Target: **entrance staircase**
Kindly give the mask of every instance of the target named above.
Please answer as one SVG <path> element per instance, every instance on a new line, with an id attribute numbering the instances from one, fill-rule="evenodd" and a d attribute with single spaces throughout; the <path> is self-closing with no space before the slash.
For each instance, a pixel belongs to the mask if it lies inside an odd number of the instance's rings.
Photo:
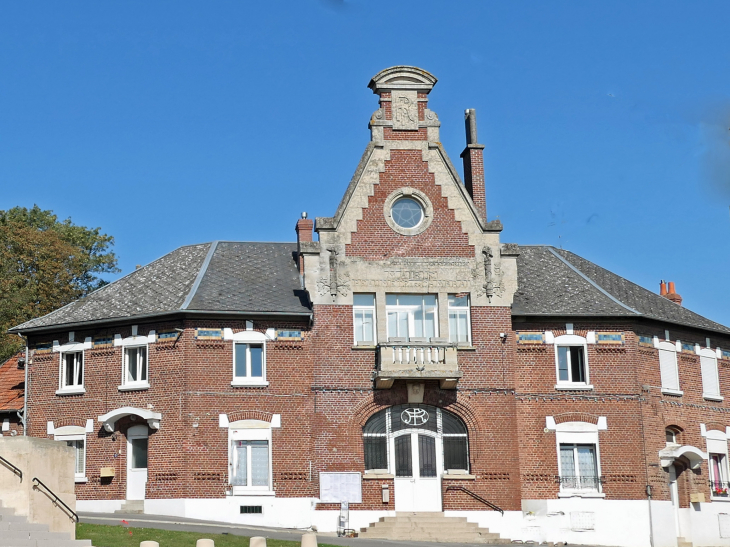
<path id="1" fill-rule="evenodd" d="M 362 528 L 359 537 L 369 539 L 407 540 L 462 543 L 510 543 L 509 539 L 501 538 L 499 534 L 490 532 L 487 528 L 479 528 L 477 524 L 468 522 L 465 517 L 445 517 L 443 512 L 397 512 L 395 517 L 383 517 L 378 521 L 366 528 Z"/>
<path id="2" fill-rule="evenodd" d="M 127 500 L 121 504 L 121 508 L 114 512 L 122 514 L 127 513 L 140 514 L 144 513 L 144 500 Z"/>
<path id="3" fill-rule="evenodd" d="M 14 509 L 3 507 L 0 499 L 0 547 L 73 547 L 92 546 L 91 540 L 71 540 L 67 534 L 56 532 L 49 532 L 49 526 L 42 524 L 29 523 L 24 516 L 16 515 Z"/>

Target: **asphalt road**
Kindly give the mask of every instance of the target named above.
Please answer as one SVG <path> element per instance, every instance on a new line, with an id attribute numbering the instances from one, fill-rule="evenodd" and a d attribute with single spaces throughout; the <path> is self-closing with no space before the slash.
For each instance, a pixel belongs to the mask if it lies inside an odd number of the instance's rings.
<path id="1" fill-rule="evenodd" d="M 307 531 L 301 530 L 246 526 L 176 517 L 153 515 L 117 513 L 104 514 L 100 513 L 79 513 L 80 522 L 92 524 L 120 525 L 122 520 L 128 521 L 130 527 L 137 528 L 151 528 L 169 530 L 216 534 L 229 534 L 249 537 L 254 536 L 261 536 L 272 539 L 295 541 L 301 541 L 301 536 Z M 373 539 L 349 538 L 342 538 L 330 533 L 317 533 L 317 543 L 351 547 L 456 547 L 470 545 L 485 545 L 481 543 L 443 543 L 416 541 L 400 541 Z M 507 542 L 502 545 L 513 545 Z"/>

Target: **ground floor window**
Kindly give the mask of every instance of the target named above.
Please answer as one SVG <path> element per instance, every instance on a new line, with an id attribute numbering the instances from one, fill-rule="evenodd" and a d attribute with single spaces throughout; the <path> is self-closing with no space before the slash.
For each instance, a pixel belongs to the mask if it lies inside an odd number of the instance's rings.
<path id="1" fill-rule="evenodd" d="M 592 444 L 560 444 L 560 483 L 562 489 L 571 490 L 591 490 L 598 491 L 600 486 L 600 478 L 598 472 L 596 446 Z"/>
<path id="2" fill-rule="evenodd" d="M 65 426 L 55 430 L 54 435 L 54 441 L 63 442 L 68 446 L 73 449 L 74 457 L 74 473 L 76 482 L 84 482 L 87 480 L 85 467 L 86 461 L 86 433 L 85 428 L 78 426 Z"/>
<path id="3" fill-rule="evenodd" d="M 719 497 L 724 498 L 728 497 L 728 479 L 727 454 L 709 453 L 710 480 L 711 492 L 713 497 Z"/>
<path id="4" fill-rule="evenodd" d="M 271 423 L 257 420 L 242 420 L 229 424 L 229 481 L 233 495 L 258 494 L 272 491 L 271 438 Z"/>
<path id="5" fill-rule="evenodd" d="M 232 485 L 236 486 L 253 487 L 269 487 L 269 450 L 268 441 L 233 441 L 233 464 Z"/>

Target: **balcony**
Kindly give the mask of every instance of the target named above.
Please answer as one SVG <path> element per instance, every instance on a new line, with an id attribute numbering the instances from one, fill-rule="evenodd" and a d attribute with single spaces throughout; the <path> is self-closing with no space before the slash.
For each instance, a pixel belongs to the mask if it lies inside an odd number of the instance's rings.
<path id="1" fill-rule="evenodd" d="M 463 373 L 459 371 L 456 345 L 443 338 L 411 338 L 410 340 L 394 338 L 390 338 L 388 343 L 378 345 L 377 358 L 377 370 L 375 375 L 376 389 L 387 389 L 391 388 L 395 380 L 439 380 L 441 389 L 455 389 Z"/>
<path id="2" fill-rule="evenodd" d="M 562 489 L 567 490 L 577 490 L 582 491 L 587 490 L 598 491 L 600 486 L 603 482 L 603 477 L 590 475 L 585 476 L 563 476 L 557 477 Z"/>

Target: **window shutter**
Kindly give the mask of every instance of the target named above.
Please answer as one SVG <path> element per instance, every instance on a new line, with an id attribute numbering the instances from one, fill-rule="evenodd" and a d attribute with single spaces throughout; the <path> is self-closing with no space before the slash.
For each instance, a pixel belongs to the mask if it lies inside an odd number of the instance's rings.
<path id="1" fill-rule="evenodd" d="M 717 359 L 707 356 L 700 356 L 701 365 L 701 369 L 703 386 L 703 390 L 706 395 L 720 395 L 717 364 Z"/>
<path id="2" fill-rule="evenodd" d="M 679 390 L 676 352 L 668 350 L 659 349 L 659 354 L 662 388 L 675 390 Z"/>

